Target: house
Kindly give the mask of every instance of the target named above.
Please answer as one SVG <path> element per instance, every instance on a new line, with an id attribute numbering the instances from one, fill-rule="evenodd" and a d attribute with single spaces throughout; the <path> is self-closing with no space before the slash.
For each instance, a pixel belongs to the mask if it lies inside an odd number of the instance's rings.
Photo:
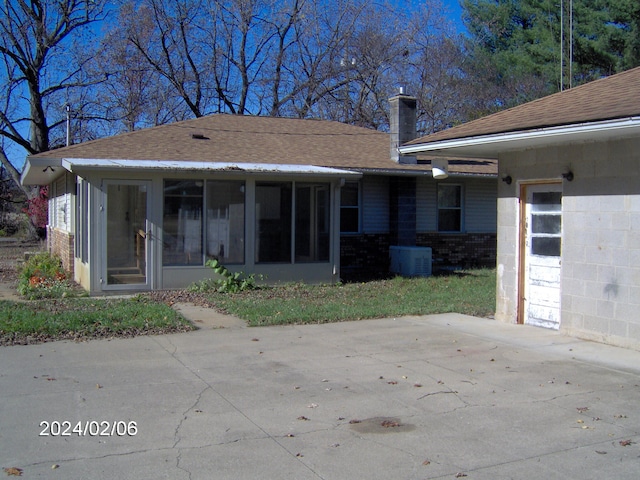
<path id="1" fill-rule="evenodd" d="M 473 265 L 495 265 L 497 167 L 495 162 L 451 161 L 446 179 L 434 181 L 430 160 L 400 157 L 396 146 L 415 137 L 415 99 L 400 94 L 392 99 L 392 134 L 328 121 L 225 115 L 213 115 L 73 145 L 27 157 L 22 177 L 23 184 L 50 185 L 48 239 L 50 251 L 59 255 L 75 280 L 92 294 L 133 290 L 181 288 L 213 274 L 204 262 L 214 257 L 231 270 L 261 275 L 270 283 L 286 282 L 329 283 L 389 275 L 389 246 L 428 246 L 435 266 L 445 268 Z"/>
<path id="2" fill-rule="evenodd" d="M 434 134 L 408 142 L 399 149 L 405 154 L 454 155 L 474 159 L 487 157 L 499 162 L 496 318 L 504 322 L 529 324 L 561 330 L 571 335 L 640 350 L 640 68 L 635 68 Z"/>

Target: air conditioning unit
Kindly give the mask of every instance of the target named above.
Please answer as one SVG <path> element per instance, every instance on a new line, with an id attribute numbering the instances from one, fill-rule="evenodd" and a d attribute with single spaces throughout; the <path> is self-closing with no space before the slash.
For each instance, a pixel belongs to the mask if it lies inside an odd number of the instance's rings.
<path id="1" fill-rule="evenodd" d="M 432 249 L 429 247 L 405 246 L 390 246 L 390 272 L 408 277 L 415 276 L 430 276 L 432 273 Z"/>

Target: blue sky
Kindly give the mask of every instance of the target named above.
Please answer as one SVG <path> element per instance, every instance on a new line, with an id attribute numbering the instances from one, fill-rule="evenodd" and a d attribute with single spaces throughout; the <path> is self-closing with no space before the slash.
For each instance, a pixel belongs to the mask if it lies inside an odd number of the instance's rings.
<path id="1" fill-rule="evenodd" d="M 445 7 L 449 13 L 449 17 L 454 23 L 456 27 L 459 32 L 463 32 L 464 28 L 461 17 L 462 15 L 462 10 L 460 4 L 460 0 L 442 0 Z"/>

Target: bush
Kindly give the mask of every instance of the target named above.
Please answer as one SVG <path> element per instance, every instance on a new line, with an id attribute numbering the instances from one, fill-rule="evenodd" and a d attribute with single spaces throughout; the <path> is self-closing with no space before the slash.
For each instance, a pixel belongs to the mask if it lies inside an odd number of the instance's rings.
<path id="1" fill-rule="evenodd" d="M 189 291 L 201 293 L 209 291 L 215 291 L 223 293 L 237 293 L 243 291 L 256 289 L 257 287 L 254 274 L 246 275 L 242 272 L 233 273 L 226 267 L 219 263 L 218 259 L 213 259 L 206 262 L 206 266 L 211 267 L 220 278 L 204 280 L 193 284 L 189 287 Z"/>
<path id="2" fill-rule="evenodd" d="M 67 279 L 67 275 L 62 266 L 61 258 L 42 252 L 34 255 L 27 259 L 19 270 L 19 276 L 17 290 L 19 294 L 29 299 L 48 298 L 58 298 L 66 296 L 70 290 L 70 285 Z"/>

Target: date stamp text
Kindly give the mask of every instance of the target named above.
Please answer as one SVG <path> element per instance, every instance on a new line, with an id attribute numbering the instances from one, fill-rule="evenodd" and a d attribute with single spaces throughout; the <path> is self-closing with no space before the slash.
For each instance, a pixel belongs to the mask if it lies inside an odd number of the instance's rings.
<path id="1" fill-rule="evenodd" d="M 75 422 L 69 421 L 41 421 L 39 425 L 41 429 L 39 436 L 135 436 L 138 432 L 137 422 L 133 421 L 79 421 Z"/>

